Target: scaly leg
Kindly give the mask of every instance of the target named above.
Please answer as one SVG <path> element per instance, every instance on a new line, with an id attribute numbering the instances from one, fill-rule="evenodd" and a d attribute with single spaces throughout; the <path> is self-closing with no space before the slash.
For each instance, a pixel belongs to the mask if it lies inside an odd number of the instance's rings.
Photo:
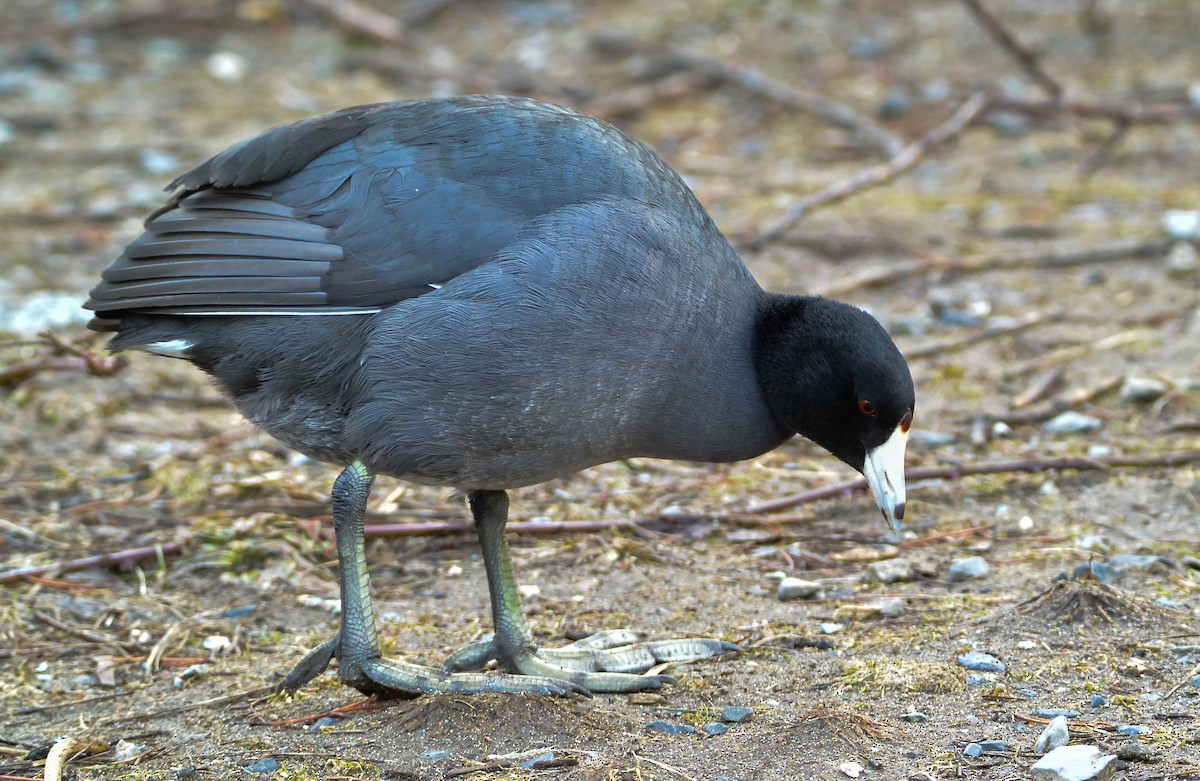
<path id="1" fill-rule="evenodd" d="M 290 691 L 301 687 L 323 672 L 332 658 L 337 656 L 339 680 L 364 692 L 396 697 L 408 697 L 434 692 L 463 693 L 525 692 L 552 695 L 565 695 L 572 692 L 588 694 L 582 686 L 569 681 L 538 675 L 455 673 L 382 657 L 379 648 L 366 564 L 363 531 L 363 516 L 374 477 L 362 463 L 354 462 L 337 477 L 333 490 L 333 515 L 339 564 L 339 578 L 342 606 L 341 627 L 335 636 L 307 653 L 285 678 L 279 688 Z"/>
<path id="2" fill-rule="evenodd" d="M 628 632 L 603 632 L 564 648 L 538 650 L 532 640 L 521 604 L 510 553 L 504 535 L 508 512 L 508 497 L 504 491 L 474 491 L 469 496 L 487 571 L 495 632 L 492 638 L 471 644 L 453 655 L 443 666 L 450 670 L 478 669 L 494 658 L 508 671 L 566 681 L 582 686 L 593 692 L 627 692 L 658 688 L 674 679 L 665 675 L 636 675 L 663 661 L 693 661 L 740 649 L 730 643 L 706 639 L 687 639 L 640 643 Z"/>

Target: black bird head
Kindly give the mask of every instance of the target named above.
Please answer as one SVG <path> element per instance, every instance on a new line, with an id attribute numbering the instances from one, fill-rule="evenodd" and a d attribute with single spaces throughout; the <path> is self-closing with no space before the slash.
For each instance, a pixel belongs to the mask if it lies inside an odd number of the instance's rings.
<path id="1" fill-rule="evenodd" d="M 856 307 L 816 297 L 770 296 L 762 309 L 757 332 L 756 357 L 758 374 L 769 408 L 782 426 L 813 441 L 865 475 L 885 520 L 895 529 L 903 518 L 905 501 L 904 453 L 915 404 L 915 391 L 908 365 L 885 330 L 873 317 Z"/>

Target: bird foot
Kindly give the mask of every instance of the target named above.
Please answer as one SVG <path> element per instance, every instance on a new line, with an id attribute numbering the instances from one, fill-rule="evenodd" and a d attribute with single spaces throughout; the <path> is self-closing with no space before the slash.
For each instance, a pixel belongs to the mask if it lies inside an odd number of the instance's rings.
<path id="1" fill-rule="evenodd" d="M 339 658 L 338 677 L 344 683 L 365 693 L 394 698 L 409 698 L 423 694 L 442 693 L 466 694 L 501 693 L 528 693 L 552 696 L 567 696 L 573 693 L 590 696 L 588 688 L 564 678 L 533 674 L 454 672 L 376 656 L 340 656 L 341 632 L 312 649 L 298 662 L 277 687 L 279 691 L 294 691 L 310 682 L 323 672 L 335 656 Z"/>
<path id="2" fill-rule="evenodd" d="M 735 644 L 712 639 L 688 638 L 638 643 L 637 635 L 628 630 L 609 630 L 600 632 L 560 648 L 544 648 L 520 652 L 507 659 L 491 636 L 470 644 L 449 657 L 442 667 L 448 671 L 480 670 L 492 660 L 498 661 L 503 668 L 517 671 L 522 674 L 572 682 L 593 692 L 604 693 L 632 692 L 661 688 L 664 684 L 677 682 L 670 676 L 661 674 L 641 675 L 659 664 L 696 661 L 740 650 Z"/>

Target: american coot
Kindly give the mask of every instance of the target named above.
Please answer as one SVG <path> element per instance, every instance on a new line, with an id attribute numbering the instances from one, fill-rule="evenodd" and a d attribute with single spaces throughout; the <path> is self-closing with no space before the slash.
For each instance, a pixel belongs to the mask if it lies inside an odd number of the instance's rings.
<path id="1" fill-rule="evenodd" d="M 403 695 L 434 691 L 628 691 L 662 686 L 666 676 L 636 675 L 661 659 L 699 659 L 731 648 L 716 640 L 678 640 L 608 652 L 579 647 L 538 653 L 522 612 L 505 537 L 507 490 L 560 477 L 599 463 L 637 456 L 716 462 L 755 458 L 799 432 L 866 475 L 885 519 L 896 525 L 904 511 L 903 453 L 915 401 L 908 365 L 879 323 L 857 308 L 819 298 L 764 293 L 683 182 L 654 152 L 601 121 L 555 106 L 520 98 L 477 96 L 353 107 L 269 130 L 215 156 L 170 184 L 179 191 L 146 222 L 146 229 L 105 272 L 86 305 L 95 312 L 94 330 L 115 331 L 110 349 L 136 349 L 188 360 L 209 374 L 249 420 L 305 455 L 346 467 L 333 486 L 333 505 L 343 610 L 340 632 L 304 657 L 282 684 L 293 689 L 318 675 L 336 655 L 342 680 L 364 691 Z M 375 474 L 465 490 L 476 523 L 489 583 L 495 635 L 456 654 L 442 670 L 384 659 L 379 652 L 364 556 L 363 512 Z M 493 658 L 505 673 L 473 673 Z"/>

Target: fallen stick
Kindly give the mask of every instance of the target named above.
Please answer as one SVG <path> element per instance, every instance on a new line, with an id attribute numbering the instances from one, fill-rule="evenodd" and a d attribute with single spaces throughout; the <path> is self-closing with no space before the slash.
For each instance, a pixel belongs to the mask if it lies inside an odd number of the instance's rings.
<path id="1" fill-rule="evenodd" d="M 51 564 L 31 566 L 0 572 L 0 584 L 21 580 L 28 576 L 39 576 L 49 573 L 64 573 L 97 567 L 114 566 L 125 566 L 149 557 L 159 557 L 179 553 L 183 547 L 183 543 L 164 543 L 164 544 L 148 546 Z"/>
<path id="2" fill-rule="evenodd" d="M 837 182 L 808 196 L 792 207 L 784 218 L 764 230 L 748 244 L 750 249 L 759 249 L 782 236 L 797 224 L 811 211 L 843 200 L 864 190 L 890 182 L 909 170 L 935 150 L 960 134 L 989 107 L 989 99 L 984 93 L 976 93 L 961 105 L 949 118 L 916 141 L 904 147 L 885 163 L 865 169 L 850 178 Z"/>
<path id="3" fill-rule="evenodd" d="M 985 463 L 973 463 L 935 467 L 922 467 L 906 470 L 906 480 L 941 479 L 955 480 L 974 475 L 1012 473 L 1035 473 L 1056 470 L 1096 470 L 1112 468 L 1138 468 L 1171 467 L 1200 462 L 1200 451 L 1185 451 L 1152 456 L 1065 457 L 1048 459 L 1031 459 Z M 865 479 L 857 478 L 751 506 L 746 513 L 769 513 L 833 497 L 864 490 L 868 487 Z"/>
<path id="4" fill-rule="evenodd" d="M 960 0 L 965 7 L 992 39 L 1010 54 L 1031 79 L 1038 83 L 1049 95 L 1052 100 L 1059 100 L 1064 90 L 1059 83 L 1047 74 L 1032 51 L 1019 42 L 1013 34 L 989 11 L 981 4 L 980 0 Z"/>
<path id="5" fill-rule="evenodd" d="M 871 269 L 818 287 L 813 291 L 829 297 L 839 296 L 856 289 L 880 287 L 921 274 L 946 272 L 962 274 L 1025 268 L 1061 268 L 1166 256 L 1173 240 L 1139 240 L 1074 252 L 959 258 L 940 256 L 922 258 L 915 260 L 892 262 L 883 267 Z"/>
<path id="6" fill-rule="evenodd" d="M 642 54 L 652 57 L 665 69 L 686 70 L 702 75 L 711 80 L 735 86 L 786 107 L 813 114 L 837 126 L 857 134 L 885 155 L 892 156 L 900 153 L 904 144 L 903 140 L 872 119 L 848 105 L 820 96 L 804 92 L 786 84 L 773 80 L 758 70 L 736 66 L 716 59 L 614 32 L 603 32 L 593 36 L 590 42 L 594 48 L 604 53 L 621 55 Z"/>

